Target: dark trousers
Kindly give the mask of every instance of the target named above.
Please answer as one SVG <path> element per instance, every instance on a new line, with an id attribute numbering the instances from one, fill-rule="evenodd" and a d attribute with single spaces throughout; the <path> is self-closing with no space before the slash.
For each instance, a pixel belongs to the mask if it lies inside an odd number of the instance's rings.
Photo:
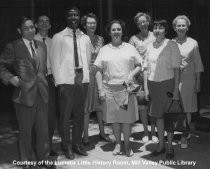
<path id="1" fill-rule="evenodd" d="M 42 98 L 41 98 L 40 94 L 38 94 L 37 99 L 35 103 L 32 107 L 28 107 L 20 104 L 15 103 L 15 106 L 18 122 L 20 134 L 19 132 L 19 146 L 20 156 L 22 161 L 29 160 L 36 160 L 35 157 L 35 153 L 32 147 L 32 135 L 33 131 L 35 133 L 36 145 L 37 160 L 42 160 L 46 159 L 49 153 L 49 144 L 48 125 L 47 112 L 48 108 L 47 104 L 43 102 Z"/>
<path id="2" fill-rule="evenodd" d="M 49 90 L 49 94 L 48 109 L 48 127 L 49 133 L 50 145 L 50 149 L 52 149 L 52 139 L 54 134 L 56 122 L 56 115 L 57 107 L 56 100 L 57 94 L 55 85 L 53 80 L 53 76 L 51 75 L 49 75 L 45 78 L 47 78 Z"/>
<path id="3" fill-rule="evenodd" d="M 60 132 L 62 140 L 62 147 L 65 151 L 66 150 L 72 147 L 72 143 L 74 145 L 79 144 L 80 146 L 82 139 L 83 128 L 84 122 L 84 108 L 87 91 L 88 87 L 88 83 L 81 83 L 74 82 L 76 83 L 72 85 L 70 84 L 64 84 L 64 93 L 63 95 L 59 97 L 60 109 Z M 73 112 L 73 123 L 72 138 L 72 142 L 71 144 L 70 137 L 70 129 L 69 120 L 72 114 Z"/>

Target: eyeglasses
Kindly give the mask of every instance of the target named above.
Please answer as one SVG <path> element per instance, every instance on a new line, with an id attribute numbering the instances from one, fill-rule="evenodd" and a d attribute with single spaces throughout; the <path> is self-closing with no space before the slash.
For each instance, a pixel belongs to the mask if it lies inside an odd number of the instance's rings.
<path id="1" fill-rule="evenodd" d="M 96 22 L 88 22 L 85 24 L 90 25 L 96 25 Z"/>
<path id="2" fill-rule="evenodd" d="M 148 21 L 138 21 L 137 24 L 138 25 L 142 24 L 149 23 Z"/>

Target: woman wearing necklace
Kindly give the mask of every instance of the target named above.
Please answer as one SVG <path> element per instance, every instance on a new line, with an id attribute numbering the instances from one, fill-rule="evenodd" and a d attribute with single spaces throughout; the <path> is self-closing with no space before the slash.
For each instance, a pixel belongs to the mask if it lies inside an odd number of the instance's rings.
<path id="1" fill-rule="evenodd" d="M 96 112 L 98 120 L 100 133 L 99 134 L 100 139 L 105 140 L 103 141 L 111 142 L 111 140 L 108 135 L 107 137 L 104 131 L 104 125 L 102 119 L 101 103 L 100 102 L 98 97 L 98 93 L 96 79 L 95 77 L 96 73 L 96 68 L 93 64 L 101 47 L 102 47 L 104 43 L 104 39 L 100 36 L 95 34 L 95 33 L 97 26 L 97 19 L 96 15 L 92 13 L 88 13 L 87 15 L 83 16 L 81 20 L 82 24 L 85 29 L 87 34 L 90 38 L 93 47 L 92 50 L 91 58 L 90 73 L 90 81 L 87 94 L 85 110 L 84 123 L 84 130 L 83 143 L 85 146 L 89 145 L 88 133 L 89 123 L 89 117 L 91 112 Z"/>
<path id="2" fill-rule="evenodd" d="M 139 12 L 135 15 L 134 20 L 134 21 L 137 26 L 139 30 L 139 33 L 135 35 L 134 35 L 130 38 L 129 43 L 135 46 L 139 53 L 143 60 L 145 57 L 147 45 L 156 39 L 155 38 L 152 31 L 151 33 L 148 28 L 151 23 L 151 18 L 148 14 L 140 12 Z M 142 141 L 145 143 L 149 141 L 148 121 L 148 103 L 144 98 L 144 92 L 142 91 L 137 95 L 138 105 L 140 115 L 144 130 L 144 134 L 142 138 Z M 158 138 L 156 137 L 155 130 L 155 125 L 152 118 L 151 120 L 150 118 L 151 124 L 151 137 L 153 142 L 158 142 Z M 143 72 L 140 72 L 136 78 L 138 84 L 141 84 L 143 87 Z"/>
<path id="3" fill-rule="evenodd" d="M 191 121 L 191 114 L 198 111 L 197 102 L 197 94 L 200 90 L 200 75 L 204 70 L 201 58 L 197 41 L 187 36 L 186 34 L 189 28 L 191 23 L 187 16 L 183 15 L 179 15 L 174 19 L 172 24 L 173 24 L 174 31 L 177 33 L 177 37 L 173 39 L 178 45 L 180 52 L 181 52 L 182 60 L 180 68 L 181 72 L 180 80 L 180 84 L 179 86 L 182 100 L 183 104 L 184 110 L 187 114 L 187 122 L 190 127 Z M 182 138 L 181 139 L 181 148 L 186 148 L 188 147 L 187 140 L 190 136 L 190 134 L 188 133 L 184 133 Z"/>
<path id="4" fill-rule="evenodd" d="M 157 156 L 165 153 L 164 130 L 164 112 L 166 112 L 171 101 L 170 99 L 179 100 L 179 70 L 181 59 L 180 52 L 176 43 L 166 38 L 165 36 L 168 30 L 168 25 L 166 20 L 158 20 L 154 22 L 153 32 L 155 37 L 155 41 L 149 44 L 147 50 L 145 61 L 144 85 L 145 95 L 147 99 L 150 95 L 151 103 L 149 115 L 156 119 L 156 123 L 157 127 L 159 143 L 156 151 L 152 152 L 151 156 Z M 173 133 L 168 133 L 168 147 L 166 155 L 166 158 L 169 159 L 173 158 L 174 153 L 171 142 L 172 142 Z M 167 95 L 168 92 L 173 93 L 173 98 L 169 98 Z"/>
<path id="5" fill-rule="evenodd" d="M 122 154 L 121 149 L 121 132 L 124 136 L 124 142 L 125 154 L 129 157 L 133 155 L 133 150 L 132 152 L 129 139 L 131 132 L 131 124 L 138 120 L 138 112 L 136 96 L 127 92 L 124 86 L 124 82 L 128 85 L 132 84 L 134 76 L 140 71 L 141 67 L 142 60 L 134 46 L 128 43 L 122 41 L 123 36 L 125 36 L 125 23 L 120 20 L 114 20 L 110 22 L 106 28 L 107 32 L 111 39 L 111 42 L 101 48 L 94 64 L 101 70 L 97 72 L 96 76 L 98 85 L 100 99 L 104 101 L 103 104 L 103 120 L 107 123 L 111 123 L 112 125 L 114 135 L 116 140 L 116 144 L 112 155 L 117 155 Z M 124 106 L 125 100 L 129 99 L 128 100 L 126 109 Z M 103 72 L 103 74 L 100 73 Z"/>

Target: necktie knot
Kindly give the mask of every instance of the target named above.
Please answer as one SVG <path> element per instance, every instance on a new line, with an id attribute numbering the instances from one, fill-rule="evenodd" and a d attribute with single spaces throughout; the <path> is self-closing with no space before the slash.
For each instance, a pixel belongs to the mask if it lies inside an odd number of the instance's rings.
<path id="1" fill-rule="evenodd" d="M 46 38 L 41 38 L 43 39 L 43 43 L 45 43 Z"/>

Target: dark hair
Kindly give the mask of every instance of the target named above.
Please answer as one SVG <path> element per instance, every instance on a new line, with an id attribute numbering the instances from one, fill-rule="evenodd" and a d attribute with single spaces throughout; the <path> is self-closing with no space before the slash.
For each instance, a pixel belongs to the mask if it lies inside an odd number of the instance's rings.
<path id="1" fill-rule="evenodd" d="M 106 34 L 110 41 L 110 32 L 111 26 L 115 23 L 117 23 L 121 25 L 122 29 L 122 35 L 123 33 L 122 38 L 122 40 L 125 41 L 124 37 L 125 39 L 127 35 L 127 30 L 126 25 L 124 21 L 120 19 L 117 19 L 113 20 L 107 24 L 105 28 Z"/>
<path id="2" fill-rule="evenodd" d="M 165 33 L 167 33 L 169 29 L 169 27 L 167 21 L 163 19 L 159 19 L 161 20 L 155 20 L 153 23 L 153 29 L 155 25 L 156 26 L 163 26 L 165 29 Z"/>
<path id="3" fill-rule="evenodd" d="M 77 11 L 80 16 L 80 10 L 75 6 L 71 6 L 73 7 L 69 7 L 66 9 L 65 16 L 66 17 L 68 15 L 69 11 L 73 10 Z"/>
<path id="4" fill-rule="evenodd" d="M 21 27 L 26 21 L 31 20 L 34 24 L 34 20 L 29 17 L 23 16 L 22 16 L 18 19 L 17 24 L 17 28 L 21 28 Z"/>
<path id="5" fill-rule="evenodd" d="M 40 14 L 42 15 L 39 15 L 36 21 L 37 24 L 39 20 L 39 19 L 44 16 L 48 18 L 50 23 L 50 17 L 49 16 L 45 14 Z"/>
<path id="6" fill-rule="evenodd" d="M 93 13 L 88 13 L 88 14 L 82 17 L 81 20 L 81 24 L 84 28 L 86 26 L 87 18 L 93 18 L 97 21 L 95 22 L 98 22 L 98 20 L 95 14 Z"/>

